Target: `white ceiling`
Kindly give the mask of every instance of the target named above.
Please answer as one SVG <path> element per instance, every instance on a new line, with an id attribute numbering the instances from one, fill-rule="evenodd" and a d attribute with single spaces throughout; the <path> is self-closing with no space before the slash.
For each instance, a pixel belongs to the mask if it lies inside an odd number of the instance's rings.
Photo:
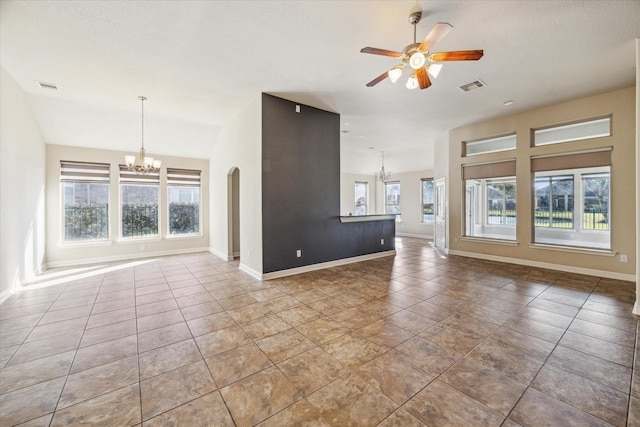
<path id="1" fill-rule="evenodd" d="M 46 143 L 137 151 L 140 141 L 140 106 L 137 95 L 145 95 L 145 145 L 150 154 L 208 158 L 221 125 L 257 93 L 265 92 L 341 114 L 342 132 L 343 171 L 371 174 L 380 168 L 380 151 L 385 150 L 385 167 L 393 172 L 431 169 L 434 142 L 446 140 L 450 128 L 544 105 L 633 85 L 635 78 L 634 38 L 640 37 L 640 1 L 514 1 L 426 1 L 404 0 L 366 1 L 170 1 L 0 1 L 0 63 L 26 92 Z M 413 30 L 406 18 L 415 7 L 424 11 L 416 30 L 420 41 L 438 21 L 453 24 L 453 30 L 435 46 L 435 51 L 484 49 L 484 57 L 478 61 L 446 63 L 430 89 L 410 91 L 403 86 L 406 75 L 394 85 L 388 79 L 370 89 L 365 84 L 398 63 L 394 58 L 359 53 L 365 45 L 397 51 L 413 41 Z M 458 86 L 480 79 L 488 86 L 465 94 Z M 58 84 L 58 92 L 40 88 L 35 80 Z M 502 104 L 508 99 L 516 102 L 508 108 Z"/>

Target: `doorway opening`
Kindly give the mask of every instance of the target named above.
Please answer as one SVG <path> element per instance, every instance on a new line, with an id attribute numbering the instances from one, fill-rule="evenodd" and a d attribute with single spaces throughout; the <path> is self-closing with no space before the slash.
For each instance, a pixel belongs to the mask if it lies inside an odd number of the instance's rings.
<path id="1" fill-rule="evenodd" d="M 232 167 L 227 176 L 228 180 L 227 184 L 228 188 L 228 256 L 227 254 L 229 260 L 238 260 L 240 257 L 240 177 L 240 171 L 238 167 Z"/>

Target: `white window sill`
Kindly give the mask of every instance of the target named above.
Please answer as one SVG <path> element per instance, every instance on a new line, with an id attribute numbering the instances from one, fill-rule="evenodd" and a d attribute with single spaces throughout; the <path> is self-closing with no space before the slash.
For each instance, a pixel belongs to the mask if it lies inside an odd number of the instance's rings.
<path id="1" fill-rule="evenodd" d="M 163 240 L 161 236 L 158 236 L 154 237 L 150 237 L 128 238 L 121 238 L 115 243 L 122 244 L 133 244 L 140 243 L 155 242 L 159 242 Z"/>
<path id="2" fill-rule="evenodd" d="M 519 244 L 516 240 L 497 239 L 491 238 L 475 237 L 471 237 L 467 236 L 465 237 L 459 237 L 459 241 L 469 242 L 484 243 L 500 245 L 509 246 L 518 246 Z"/>
<path id="3" fill-rule="evenodd" d="M 97 241 L 91 240 L 82 241 L 74 242 L 67 242 L 61 243 L 57 246 L 63 249 L 85 248 L 90 247 L 101 247 L 110 246 L 115 243 L 111 240 L 101 240 Z"/>
<path id="4" fill-rule="evenodd" d="M 610 257 L 614 257 L 618 253 L 610 250 L 602 249 L 583 248 L 570 246 L 566 246 L 546 244 L 537 243 L 533 243 L 528 246 L 533 249 L 537 249 L 557 251 L 564 252 L 584 254 L 601 256 Z"/>
<path id="5" fill-rule="evenodd" d="M 203 235 L 201 234 L 173 234 L 171 235 L 167 235 L 163 237 L 167 240 L 181 240 L 198 239 L 203 237 Z"/>

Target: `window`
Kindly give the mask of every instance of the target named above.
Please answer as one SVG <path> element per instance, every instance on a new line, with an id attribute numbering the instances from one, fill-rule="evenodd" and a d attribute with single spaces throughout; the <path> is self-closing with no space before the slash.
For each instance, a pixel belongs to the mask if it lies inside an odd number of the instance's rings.
<path id="1" fill-rule="evenodd" d="M 422 223 L 434 223 L 434 187 L 433 178 L 427 179 L 421 179 L 422 207 Z"/>
<path id="2" fill-rule="evenodd" d="M 144 238 L 155 237 L 159 235 L 158 216 L 159 174 L 155 173 L 143 175 L 138 175 L 134 172 L 129 171 L 125 165 L 120 165 L 121 214 L 122 233 L 122 237 L 126 239 L 131 238 Z"/>
<path id="3" fill-rule="evenodd" d="M 85 241 L 106 240 L 109 236 L 108 220 L 110 164 L 81 162 L 61 161 L 60 166 L 61 182 L 63 198 L 64 238 L 64 243 Z"/>
<path id="4" fill-rule="evenodd" d="M 511 150 L 516 148 L 516 135 L 514 134 L 509 135 L 473 141 L 463 142 L 464 156 L 469 156 Z"/>
<path id="5" fill-rule="evenodd" d="M 488 225 L 516 225 L 516 183 L 514 177 L 505 179 L 496 179 L 486 180 L 486 193 L 487 197 L 486 208 L 487 215 L 486 219 Z"/>
<path id="6" fill-rule="evenodd" d="M 538 146 L 552 144 L 610 136 L 611 134 L 611 117 L 607 117 L 594 120 L 590 120 L 569 124 L 538 129 L 533 130 L 533 142 L 534 146 Z"/>
<path id="7" fill-rule="evenodd" d="M 472 237 L 479 237 L 491 239 L 516 240 L 516 197 L 515 160 L 482 164 L 463 165 L 463 177 L 465 181 L 466 192 L 465 201 L 465 236 Z"/>
<path id="8" fill-rule="evenodd" d="M 564 228 L 574 228 L 573 216 L 574 212 L 574 175 L 564 175 L 542 176 L 538 175 L 535 179 L 535 227 Z"/>
<path id="9" fill-rule="evenodd" d="M 385 214 L 393 214 L 400 215 L 400 182 L 394 181 L 396 182 L 385 182 Z"/>
<path id="10" fill-rule="evenodd" d="M 169 235 L 179 235 L 200 234 L 200 179 L 201 171 L 197 170 L 188 170 L 167 168 L 167 175 L 168 206 L 169 212 Z"/>
<path id="11" fill-rule="evenodd" d="M 599 249 L 610 249 L 610 202 L 609 198 L 610 186 L 610 150 L 536 158 L 532 158 L 531 165 L 535 182 L 534 241 L 538 243 Z"/>
<path id="12" fill-rule="evenodd" d="M 361 182 L 355 181 L 355 216 L 367 215 L 368 197 L 368 182 Z"/>

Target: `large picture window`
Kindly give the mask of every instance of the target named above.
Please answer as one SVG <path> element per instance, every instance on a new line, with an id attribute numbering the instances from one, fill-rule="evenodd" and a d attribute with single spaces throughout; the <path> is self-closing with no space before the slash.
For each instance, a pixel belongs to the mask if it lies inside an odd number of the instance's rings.
<path id="1" fill-rule="evenodd" d="M 385 182 L 385 214 L 394 214 L 399 215 L 401 214 L 400 205 L 400 182 L 396 181 L 392 182 Z"/>
<path id="2" fill-rule="evenodd" d="M 125 165 L 120 165 L 121 221 L 121 227 L 122 237 L 126 239 L 131 238 L 144 238 L 157 237 L 159 234 L 158 215 L 159 173 L 155 173 L 139 175 L 134 172 L 129 171 Z"/>
<path id="3" fill-rule="evenodd" d="M 609 197 L 610 187 L 610 150 L 537 158 L 532 158 L 532 169 L 535 181 L 534 242 L 539 243 L 564 246 L 572 246 L 597 249 L 610 249 L 610 201 Z"/>
<path id="4" fill-rule="evenodd" d="M 421 179 L 421 189 L 422 211 L 422 223 L 434 223 L 434 183 L 432 178 L 427 179 Z"/>
<path id="5" fill-rule="evenodd" d="M 190 170 L 167 168 L 167 185 L 169 217 L 169 235 L 187 235 L 200 233 L 200 179 L 201 171 L 197 170 Z"/>
<path id="6" fill-rule="evenodd" d="M 484 164 L 472 164 L 463 166 L 463 174 L 466 192 L 465 201 L 465 236 L 472 237 L 479 237 L 489 239 L 516 240 L 516 195 L 515 160 L 506 161 Z"/>
<path id="7" fill-rule="evenodd" d="M 60 161 L 60 172 L 63 200 L 62 200 L 64 224 L 64 236 L 63 241 L 67 243 L 88 241 L 105 240 L 109 238 L 109 187 L 110 173 L 109 164 L 82 162 Z"/>
<path id="8" fill-rule="evenodd" d="M 358 216 L 367 215 L 368 197 L 368 182 L 360 182 L 356 181 L 354 186 L 355 198 L 355 215 Z"/>

